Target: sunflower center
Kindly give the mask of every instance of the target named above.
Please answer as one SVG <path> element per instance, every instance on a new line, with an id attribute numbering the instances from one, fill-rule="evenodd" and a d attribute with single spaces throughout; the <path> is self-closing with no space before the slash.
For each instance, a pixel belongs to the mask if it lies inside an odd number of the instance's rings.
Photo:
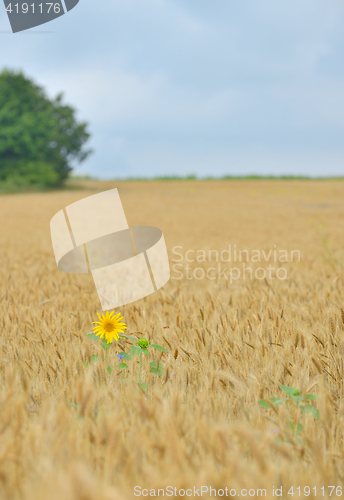
<path id="1" fill-rule="evenodd" d="M 109 322 L 106 326 L 106 330 L 109 332 L 112 332 L 114 330 L 114 326 L 110 323 Z"/>

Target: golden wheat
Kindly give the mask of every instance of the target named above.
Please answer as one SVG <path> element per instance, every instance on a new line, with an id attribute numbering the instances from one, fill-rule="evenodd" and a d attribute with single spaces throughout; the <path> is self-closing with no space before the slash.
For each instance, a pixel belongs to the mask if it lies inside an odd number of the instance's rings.
<path id="1" fill-rule="evenodd" d="M 337 327 L 339 317 L 343 324 L 343 245 L 344 183 L 338 182 L 247 181 L 243 182 L 190 181 L 186 182 L 156 182 L 84 183 L 83 189 L 45 194 L 8 195 L 0 197 L 0 221 L 2 231 L 0 281 L 0 490 L 1 500 L 89 500 L 134 498 L 134 486 L 156 490 L 170 485 L 179 489 L 207 486 L 217 489 L 266 489 L 269 499 L 274 488 L 317 487 L 318 497 L 321 487 L 331 485 L 341 486 L 344 478 L 343 414 L 343 329 Z M 153 225 L 163 229 L 172 265 L 175 245 L 187 249 L 224 250 L 231 244 L 240 249 L 269 249 L 301 250 L 301 261 L 287 263 L 288 279 L 239 279 L 230 283 L 228 279 L 173 279 L 159 292 L 121 308 L 131 336 L 144 336 L 168 349 L 169 353 L 153 354 L 151 359 L 163 364 L 165 374 L 159 378 L 143 373 L 150 390 L 140 394 L 133 383 L 122 384 L 118 370 L 109 375 L 101 362 L 88 365 L 92 353 L 103 357 L 99 344 L 86 338 L 101 307 L 90 275 L 63 274 L 56 267 L 50 240 L 49 221 L 57 211 L 82 197 L 117 186 L 130 225 Z M 258 405 L 259 399 L 282 395 L 278 384 L 299 387 L 301 395 L 310 392 L 319 396 L 320 421 L 307 416 L 299 439 L 294 436 L 287 420 L 293 415 L 285 406 L 264 409 Z M 115 365 L 120 346 L 109 349 L 109 364 Z M 190 267 L 208 269 L 210 262 L 193 262 Z M 133 341 L 126 340 L 123 345 L 127 351 Z"/>

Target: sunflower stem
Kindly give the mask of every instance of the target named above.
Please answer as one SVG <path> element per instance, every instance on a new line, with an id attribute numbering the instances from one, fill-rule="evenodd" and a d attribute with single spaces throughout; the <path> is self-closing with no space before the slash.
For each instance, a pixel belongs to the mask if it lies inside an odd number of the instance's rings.
<path id="1" fill-rule="evenodd" d="M 141 373 L 142 357 L 142 353 L 140 353 L 139 358 L 139 383 L 141 383 Z"/>

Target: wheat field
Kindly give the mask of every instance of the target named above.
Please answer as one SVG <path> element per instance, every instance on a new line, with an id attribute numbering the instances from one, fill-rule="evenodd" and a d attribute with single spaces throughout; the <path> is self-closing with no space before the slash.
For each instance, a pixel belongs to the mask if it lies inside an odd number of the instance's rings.
<path id="1" fill-rule="evenodd" d="M 340 496 L 343 482 L 344 474 L 343 352 L 344 340 L 343 250 L 344 246 L 344 183 L 340 181 L 257 181 L 224 181 L 84 182 L 78 189 L 49 193 L 0 196 L 1 245 L 0 250 L 0 498 L 6 500 L 83 500 L 132 499 L 140 496 L 168 496 L 168 486 L 175 496 L 244 496 L 274 498 L 279 490 L 284 498 L 296 499 L 288 492 L 293 485 L 295 498 L 307 496 L 324 498 Z M 49 219 L 65 206 L 84 197 L 114 187 L 118 188 L 129 225 L 152 225 L 163 230 L 171 265 L 171 279 L 159 292 L 121 308 L 130 336 L 144 337 L 166 348 L 168 353 L 151 352 L 149 361 L 157 360 L 165 367 L 162 377 L 155 377 L 144 366 L 143 377 L 149 387 L 145 393 L 136 384 L 137 361 L 129 366 L 129 381 L 123 384 L 120 371 L 107 372 L 99 342 L 86 338 L 101 307 L 91 275 L 65 274 L 57 269 L 50 239 Z M 234 279 L 205 274 L 216 265 L 216 254 L 229 247 L 270 253 L 269 262 L 251 264 L 254 269 L 276 265 L 273 251 L 298 251 L 300 258 L 283 263 L 288 279 L 249 277 Z M 319 411 L 319 420 L 294 408 L 289 403 L 264 409 L 257 401 L 272 397 L 284 397 L 279 384 L 318 396 L 312 403 Z M 191 257 L 212 251 L 212 260 L 187 262 L 185 253 Z M 108 362 L 114 367 L 121 348 L 117 343 L 109 351 Z M 189 265 L 189 277 L 174 272 L 177 246 L 180 270 Z M 302 423 L 302 431 L 295 434 L 291 424 Z M 98 355 L 102 359 L 90 365 L 90 355 Z M 133 342 L 125 340 L 122 345 L 127 352 Z M 226 262 L 222 266 L 243 266 Z"/>

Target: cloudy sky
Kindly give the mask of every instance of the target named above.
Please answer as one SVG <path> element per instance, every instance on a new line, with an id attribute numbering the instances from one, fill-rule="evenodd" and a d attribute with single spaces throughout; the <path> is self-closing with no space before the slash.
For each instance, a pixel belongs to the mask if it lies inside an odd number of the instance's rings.
<path id="1" fill-rule="evenodd" d="M 45 87 L 50 97 L 64 91 L 65 101 L 78 109 L 78 117 L 89 121 L 94 154 L 76 169 L 76 173 L 86 173 L 103 178 L 115 178 L 140 176 L 196 174 L 200 176 L 234 174 L 257 174 L 344 175 L 344 3 L 339 0 L 81 0 L 79 4 L 67 14 L 47 24 L 22 33 L 12 34 L 4 7 L 0 4 L 0 67 L 19 69 Z"/>

